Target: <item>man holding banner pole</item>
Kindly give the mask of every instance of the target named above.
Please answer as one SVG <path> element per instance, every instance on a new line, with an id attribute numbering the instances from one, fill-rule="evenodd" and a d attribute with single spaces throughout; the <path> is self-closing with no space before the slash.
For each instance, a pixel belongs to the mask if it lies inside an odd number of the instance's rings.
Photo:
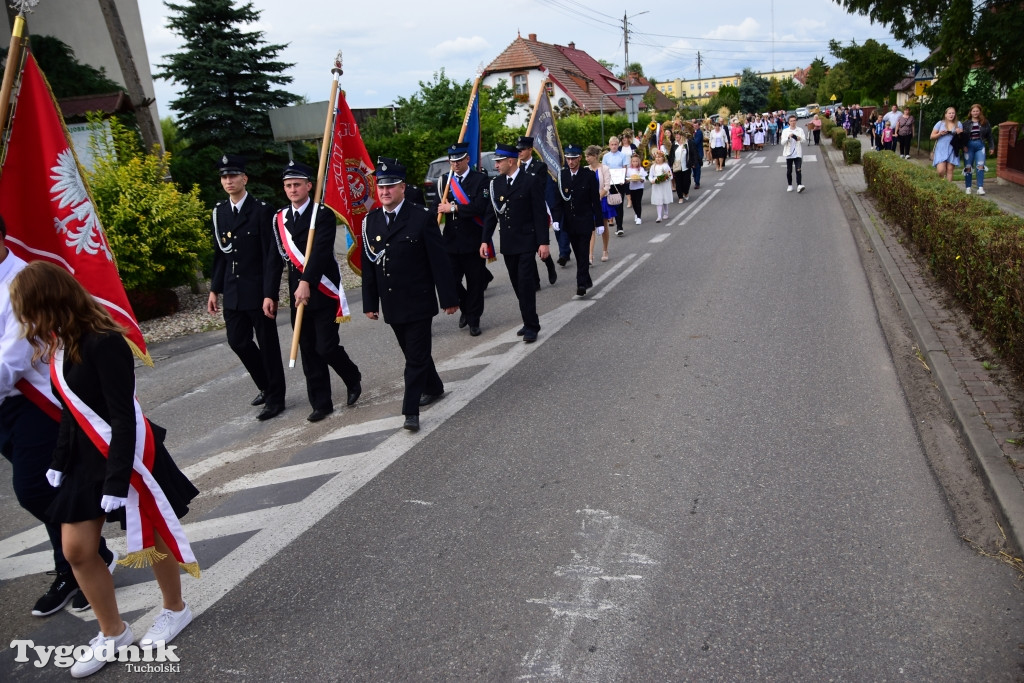
<path id="1" fill-rule="evenodd" d="M 484 291 L 487 281 L 487 271 L 484 260 L 479 253 L 485 216 L 491 209 L 488 193 L 487 177 L 482 172 L 470 169 L 469 144 L 461 141 L 450 146 L 447 151 L 452 171 L 442 176 L 439 184 L 449 188 L 450 199 L 443 197 L 437 212 L 443 219 L 443 241 L 450 260 L 462 313 L 459 324 L 460 328 L 468 325 L 471 337 L 481 335 L 480 321 L 484 308 Z M 463 277 L 467 283 L 463 287 Z"/>

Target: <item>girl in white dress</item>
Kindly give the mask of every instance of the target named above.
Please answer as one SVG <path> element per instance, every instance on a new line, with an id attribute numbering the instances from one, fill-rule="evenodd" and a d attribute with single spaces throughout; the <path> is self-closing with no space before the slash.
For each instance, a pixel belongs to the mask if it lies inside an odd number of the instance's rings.
<path id="1" fill-rule="evenodd" d="M 672 203 L 672 188 L 671 183 L 672 171 L 668 163 L 664 152 L 659 150 L 655 155 L 655 162 L 649 170 L 649 178 L 652 184 L 651 203 L 656 207 L 657 215 L 656 222 L 660 223 L 664 219 L 668 219 L 668 205 Z"/>

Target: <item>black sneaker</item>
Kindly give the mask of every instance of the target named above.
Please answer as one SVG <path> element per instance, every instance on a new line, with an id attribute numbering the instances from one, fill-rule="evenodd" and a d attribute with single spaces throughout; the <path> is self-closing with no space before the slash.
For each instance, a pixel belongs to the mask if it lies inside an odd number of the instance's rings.
<path id="1" fill-rule="evenodd" d="M 70 609 L 79 612 L 89 609 L 91 606 L 83 591 L 79 590 L 74 596 L 71 602 Z M 110 560 L 104 560 L 110 573 L 113 574 L 116 567 L 119 556 L 117 552 L 112 550 L 107 550 L 110 556 Z"/>
<path id="2" fill-rule="evenodd" d="M 59 573 L 52 571 L 47 574 L 57 575 L 49 590 L 41 597 L 37 601 L 31 613 L 35 616 L 41 617 L 51 615 L 61 610 L 80 590 L 72 572 Z"/>

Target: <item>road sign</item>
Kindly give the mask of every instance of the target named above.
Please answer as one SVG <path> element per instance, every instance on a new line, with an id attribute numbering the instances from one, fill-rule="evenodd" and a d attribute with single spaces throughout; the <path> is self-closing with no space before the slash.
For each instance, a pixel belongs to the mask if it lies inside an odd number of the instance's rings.
<path id="1" fill-rule="evenodd" d="M 837 100 L 837 96 L 834 94 L 830 97 L 830 101 L 834 102 Z"/>

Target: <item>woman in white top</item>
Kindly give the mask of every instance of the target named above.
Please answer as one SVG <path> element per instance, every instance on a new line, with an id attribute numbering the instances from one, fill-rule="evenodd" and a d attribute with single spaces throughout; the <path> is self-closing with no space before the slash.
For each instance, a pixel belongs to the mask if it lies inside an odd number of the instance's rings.
<path id="1" fill-rule="evenodd" d="M 638 225 L 642 224 L 642 204 L 644 189 L 644 183 L 647 176 L 647 171 L 642 167 L 640 157 L 638 153 L 634 152 L 631 157 L 629 166 L 626 171 L 626 179 L 629 185 L 629 195 L 631 204 L 635 214 L 635 224 Z"/>
<path id="2" fill-rule="evenodd" d="M 728 136 L 722 126 L 721 121 L 716 121 L 713 129 L 709 135 L 709 140 L 711 155 L 716 167 L 716 171 L 722 171 L 724 167 L 724 162 L 727 154 L 728 140 Z"/>
<path id="3" fill-rule="evenodd" d="M 600 162 L 601 148 L 595 145 L 590 145 L 585 152 L 585 157 L 589 167 L 598 177 L 599 191 L 604 221 L 604 225 L 597 227 L 596 234 L 591 236 L 589 260 L 593 264 L 593 254 L 597 235 L 602 235 L 603 249 L 602 261 L 608 261 L 608 252 L 610 233 L 616 217 L 615 207 L 608 205 L 607 198 L 611 186 L 609 168 Z"/>

